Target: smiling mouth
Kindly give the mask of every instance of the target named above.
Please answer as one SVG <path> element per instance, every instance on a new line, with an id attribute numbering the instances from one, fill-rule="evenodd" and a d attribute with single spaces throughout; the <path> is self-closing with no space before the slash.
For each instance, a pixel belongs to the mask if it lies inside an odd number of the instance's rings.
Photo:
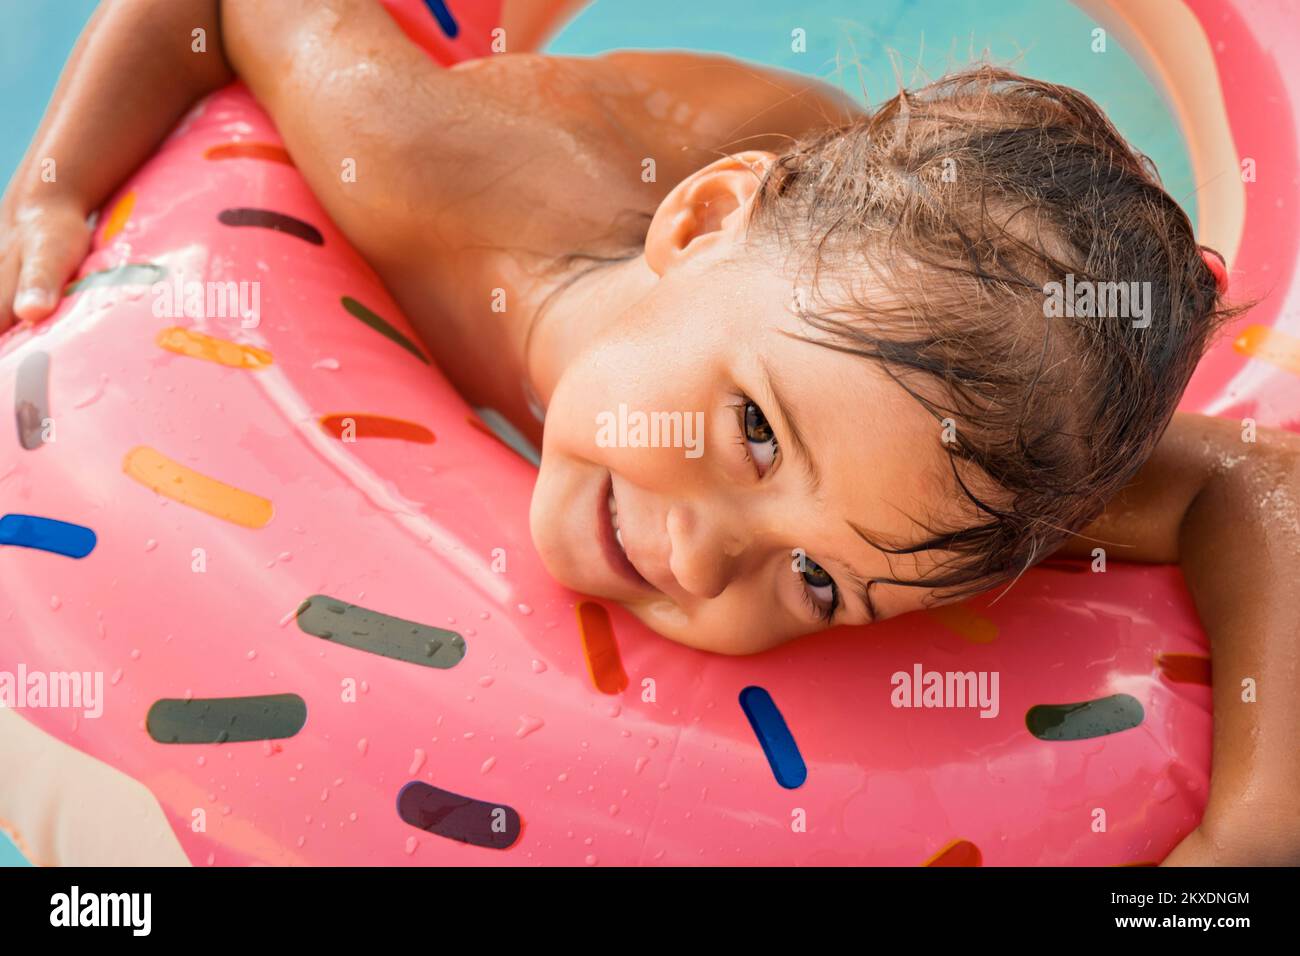
<path id="1" fill-rule="evenodd" d="M 609 511 L 611 524 L 614 532 L 615 539 L 620 548 L 626 555 L 626 549 L 623 543 L 621 530 L 618 519 L 617 503 L 611 488 L 607 498 L 607 506 Z"/>
<path id="2" fill-rule="evenodd" d="M 619 524 L 617 502 L 613 492 L 612 475 L 606 483 L 606 493 L 598 507 L 598 520 L 602 549 L 607 561 L 618 574 L 630 582 L 645 588 L 652 587 L 649 583 L 637 570 L 628 557 L 623 539 L 623 533 Z"/>

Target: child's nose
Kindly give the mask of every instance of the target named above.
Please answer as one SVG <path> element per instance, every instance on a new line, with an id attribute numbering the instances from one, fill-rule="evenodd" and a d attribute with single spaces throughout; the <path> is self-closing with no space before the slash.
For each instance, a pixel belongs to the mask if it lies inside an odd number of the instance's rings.
<path id="1" fill-rule="evenodd" d="M 721 515 L 704 513 L 690 505 L 676 505 L 669 510 L 666 524 L 671 547 L 669 564 L 672 574 L 683 589 L 697 598 L 707 599 L 717 597 L 733 580 L 747 543 L 729 530 Z"/>

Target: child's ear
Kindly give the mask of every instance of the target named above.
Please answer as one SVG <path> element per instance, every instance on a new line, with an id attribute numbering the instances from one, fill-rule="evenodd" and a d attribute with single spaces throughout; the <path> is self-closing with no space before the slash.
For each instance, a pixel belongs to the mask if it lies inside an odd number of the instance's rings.
<path id="1" fill-rule="evenodd" d="M 732 242 L 739 237 L 751 202 L 767 169 L 776 158 L 774 153 L 754 150 L 726 156 L 693 173 L 676 186 L 659 205 L 646 236 L 644 255 L 647 265 L 660 276 L 684 261 Z"/>

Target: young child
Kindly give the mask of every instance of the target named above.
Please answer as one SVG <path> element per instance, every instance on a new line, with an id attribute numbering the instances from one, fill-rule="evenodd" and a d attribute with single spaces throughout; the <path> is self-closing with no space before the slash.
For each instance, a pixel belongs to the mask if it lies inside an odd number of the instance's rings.
<path id="1" fill-rule="evenodd" d="M 535 545 L 554 577 L 574 589 L 619 602 L 664 636 L 712 651 L 750 654 L 829 626 L 876 621 L 1008 583 L 1051 552 L 1181 563 L 1213 646 L 1216 699 L 1213 785 L 1204 822 L 1169 858 L 1180 863 L 1300 862 L 1297 522 L 1276 520 L 1300 495 L 1300 439 L 1277 431 L 1243 445 L 1238 424 L 1173 412 L 1204 347 L 1226 317 L 1224 262 L 1195 241 L 1188 218 L 1094 103 L 1076 91 L 981 66 L 895 97 L 871 114 L 816 81 L 709 56 L 620 52 L 589 60 L 511 53 L 442 70 L 411 44 L 376 0 L 120 0 L 102 5 L 73 55 L 45 120 L 0 209 L 0 327 L 44 319 L 87 249 L 87 218 L 198 98 L 238 77 L 274 118 L 294 161 L 338 225 L 383 279 L 452 383 L 474 404 L 497 408 L 543 447 L 530 521 Z M 597 416 L 624 408 L 703 422 L 702 455 L 597 441 Z M 1046 289 L 1071 283 L 1140 283 L 1127 314 L 1061 315 Z M 1246 675 L 1260 684 L 1259 702 L 1243 706 L 1237 690 Z M 537 3 L 523 17 L 506 35 L 536 35 Z M 41 181 L 39 159 L 57 157 L 58 183 Z M 343 159 L 355 160 L 356 182 L 340 179 Z M 205 29 L 207 52 L 193 52 L 191 36 Z"/>

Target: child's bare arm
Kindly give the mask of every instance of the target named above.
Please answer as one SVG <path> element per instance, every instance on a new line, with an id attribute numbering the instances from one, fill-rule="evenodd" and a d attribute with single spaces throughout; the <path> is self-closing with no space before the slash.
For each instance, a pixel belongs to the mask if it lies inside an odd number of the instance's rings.
<path id="1" fill-rule="evenodd" d="M 231 65 L 273 119 L 292 158 L 319 201 L 350 242 L 384 278 L 405 273 L 426 254 L 429 233 L 437 228 L 441 202 L 454 197 L 455 183 L 464 182 L 466 167 L 501 151 L 492 147 L 503 136 L 493 121 L 499 111 L 464 74 L 441 67 L 407 37 L 377 0 L 222 0 L 223 41 Z"/>
<path id="2" fill-rule="evenodd" d="M 194 101 L 238 77 L 244 80 L 271 114 L 300 170 L 335 222 L 373 266 L 409 270 L 431 225 L 431 206 L 448 191 L 458 169 L 490 149 L 491 124 L 473 123 L 482 134 L 454 137 L 447 130 L 483 115 L 487 108 L 465 77 L 438 66 L 407 38 L 377 0 L 106 0 L 80 38 L 37 135 L 0 208 L 0 333 L 19 318 L 35 322 L 55 309 L 60 288 L 84 255 L 89 238 L 84 219 L 149 155 Z M 343 176 L 347 160 L 356 176 Z"/>
<path id="3" fill-rule="evenodd" d="M 85 219 L 149 154 L 191 104 L 233 78 L 219 42 L 219 0 L 105 0 L 83 32 L 65 69 L 41 126 L 0 203 L 0 332 L 16 320 L 37 321 L 54 310 L 62 284 L 83 258 L 89 238 Z"/>
<path id="4" fill-rule="evenodd" d="M 1300 435 L 1261 429 L 1253 442 L 1246 425 L 1229 421 L 1179 413 L 1141 473 L 1096 522 L 1060 552 L 1083 557 L 1102 546 L 1110 559 L 1180 563 L 1212 647 L 1214 691 L 1213 771 L 1209 801 L 1201 826 L 1166 861 L 1187 864 L 1300 864 L 1300 610 Z M 1256 695 L 1248 701 L 1242 684 L 1250 678 Z"/>

